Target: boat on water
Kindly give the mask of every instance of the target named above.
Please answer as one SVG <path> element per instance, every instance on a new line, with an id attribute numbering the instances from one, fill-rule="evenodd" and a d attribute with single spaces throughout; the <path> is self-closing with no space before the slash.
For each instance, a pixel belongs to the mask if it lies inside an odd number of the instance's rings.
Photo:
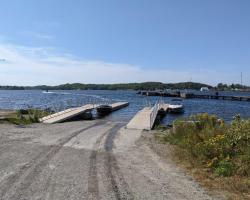
<path id="1" fill-rule="evenodd" d="M 182 105 L 174 105 L 170 104 L 168 107 L 168 112 L 174 114 L 179 114 L 184 112 L 184 106 Z"/>
<path id="2" fill-rule="evenodd" d="M 108 105 L 101 105 L 96 108 L 96 109 L 99 114 L 104 115 L 108 114 L 112 112 L 112 106 Z"/>
<path id="3" fill-rule="evenodd" d="M 49 91 L 50 90 L 46 90 L 41 92 L 46 94 L 47 92 L 47 94 L 54 93 Z"/>
<path id="4" fill-rule="evenodd" d="M 174 104 L 169 104 L 168 108 L 168 112 L 174 114 L 180 114 L 184 112 L 184 106 L 181 104 L 182 100 L 183 99 L 178 98 L 178 99 L 176 98 L 171 100 L 174 102 L 177 102 Z"/>

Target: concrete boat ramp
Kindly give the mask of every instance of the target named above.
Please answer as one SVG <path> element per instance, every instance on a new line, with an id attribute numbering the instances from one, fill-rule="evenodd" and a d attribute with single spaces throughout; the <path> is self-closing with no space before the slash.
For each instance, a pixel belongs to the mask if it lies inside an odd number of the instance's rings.
<path id="1" fill-rule="evenodd" d="M 85 105 L 80 107 L 72 108 L 62 111 L 58 112 L 48 116 L 44 117 L 40 119 L 40 122 L 45 123 L 49 123 L 49 124 L 62 122 L 73 118 L 82 114 L 91 111 L 101 105 L 99 104 L 87 104 Z M 113 111 L 120 109 L 129 105 L 129 103 L 127 102 L 116 102 L 118 103 L 109 104 L 110 107 L 111 105 Z"/>

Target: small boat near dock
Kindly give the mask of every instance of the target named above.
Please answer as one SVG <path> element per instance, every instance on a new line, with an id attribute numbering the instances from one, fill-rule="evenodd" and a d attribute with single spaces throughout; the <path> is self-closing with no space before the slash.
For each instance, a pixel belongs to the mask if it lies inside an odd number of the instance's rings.
<path id="1" fill-rule="evenodd" d="M 184 106 L 181 104 L 182 100 L 183 99 L 172 99 L 172 102 L 176 102 L 176 104 L 169 104 L 168 107 L 168 113 L 176 114 L 180 114 L 184 112 Z"/>
<path id="2" fill-rule="evenodd" d="M 180 114 L 184 112 L 184 106 L 182 105 L 171 105 L 171 103 L 168 107 L 168 112 L 174 114 Z"/>

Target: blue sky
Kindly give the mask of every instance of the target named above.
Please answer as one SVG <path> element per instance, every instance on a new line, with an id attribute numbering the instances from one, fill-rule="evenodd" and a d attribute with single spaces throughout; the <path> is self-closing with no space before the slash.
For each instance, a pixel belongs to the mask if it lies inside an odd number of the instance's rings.
<path id="1" fill-rule="evenodd" d="M 250 85 L 250 0 L 153 0 L 91 0 L 87 1 L 81 0 L 68 1 L 64 0 L 45 0 L 41 1 L 27 0 L 22 1 L 16 0 L 1 0 L 0 25 L 0 85 L 26 85 L 49 84 L 54 85 L 68 82 L 97 83 L 137 82 L 148 81 L 177 82 L 190 80 L 214 85 L 219 82 L 240 83 L 240 72 L 243 72 L 243 83 Z"/>

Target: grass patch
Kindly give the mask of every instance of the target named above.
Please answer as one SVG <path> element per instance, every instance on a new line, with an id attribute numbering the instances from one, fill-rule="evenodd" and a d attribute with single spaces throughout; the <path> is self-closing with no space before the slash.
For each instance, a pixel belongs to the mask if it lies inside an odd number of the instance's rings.
<path id="1" fill-rule="evenodd" d="M 52 111 L 47 110 L 33 109 L 28 109 L 26 110 L 18 110 L 15 112 L 5 116 L 3 119 L 0 120 L 3 122 L 5 122 L 18 125 L 26 125 L 34 123 L 39 123 L 39 118 L 41 118 L 50 114 L 52 114 Z"/>
<path id="2" fill-rule="evenodd" d="M 173 123 L 173 127 L 168 134 L 158 135 L 156 136 L 158 140 L 169 143 L 176 146 L 175 151 L 175 156 L 178 161 L 182 163 L 193 172 L 199 180 L 207 185 L 213 185 L 229 192 L 235 194 L 231 199 L 250 199 L 250 119 L 246 120 L 241 119 L 239 115 L 236 116 L 230 125 L 225 124 L 224 121 L 213 115 L 203 114 L 197 114 L 184 119 L 177 120 Z"/>

